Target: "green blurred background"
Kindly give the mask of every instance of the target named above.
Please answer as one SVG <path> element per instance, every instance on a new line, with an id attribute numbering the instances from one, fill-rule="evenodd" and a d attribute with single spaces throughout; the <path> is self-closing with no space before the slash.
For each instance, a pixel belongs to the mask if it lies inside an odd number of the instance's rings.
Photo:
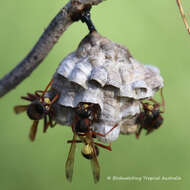
<path id="1" fill-rule="evenodd" d="M 165 190 L 171 188 L 175 190 L 179 189 L 183 190 L 189 188 L 190 168 L 190 127 L 190 99 L 190 36 L 186 31 L 178 10 L 175 0 L 144 1 L 134 0 L 108 0 L 92 9 L 92 18 L 97 28 L 101 34 L 116 42 L 126 45 L 136 59 L 145 64 L 151 64 L 160 68 L 165 81 L 164 95 L 166 102 L 166 112 L 164 116 L 165 120 L 164 124 L 160 129 L 149 136 L 142 135 L 140 139 L 136 140 L 134 135 L 122 136 L 114 143 L 112 152 L 102 150 L 99 159 L 101 167 L 101 181 L 94 186 L 90 165 L 80 154 L 80 144 L 76 153 L 75 168 L 72 185 L 66 181 L 64 167 L 68 154 L 69 146 L 65 141 L 73 137 L 70 128 L 58 126 L 49 130 L 46 134 L 42 134 L 42 123 L 35 142 L 31 143 L 28 138 L 28 134 L 31 122 L 25 114 L 17 116 L 13 113 L 13 106 L 25 103 L 20 100 L 20 96 L 38 89 L 43 89 L 49 81 L 59 63 L 65 56 L 76 48 L 80 41 L 88 32 L 87 27 L 79 22 L 72 25 L 66 32 L 42 64 L 21 84 L 14 90 L 0 100 L 0 190 L 20 190 L 25 189 L 29 190 L 72 189 L 118 189 Z M 31 49 L 51 20 L 68 0 L 16 0 L 12 1 L 0 0 L 0 78 L 10 71 Z M 108 180 L 107 176 L 121 176 L 125 177 L 132 176 L 180 176 L 183 180 L 175 181 L 118 181 Z M 189 0 L 183 0 L 186 12 L 190 11 L 190 4 Z"/>

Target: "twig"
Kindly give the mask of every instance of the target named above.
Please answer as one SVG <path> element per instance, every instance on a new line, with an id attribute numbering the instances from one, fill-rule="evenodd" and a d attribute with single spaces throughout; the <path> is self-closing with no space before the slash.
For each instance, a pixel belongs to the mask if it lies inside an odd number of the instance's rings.
<path id="1" fill-rule="evenodd" d="M 0 80 L 0 97 L 4 96 L 7 93 L 14 88 L 27 77 L 31 74 L 34 69 L 41 63 L 48 54 L 60 37 L 73 22 L 79 20 L 83 11 L 94 5 L 96 5 L 100 3 L 105 0 L 70 0 L 60 11 L 51 22 L 47 28 L 41 36 L 36 44 L 26 57 L 10 72 L 6 75 Z"/>
<path id="2" fill-rule="evenodd" d="M 177 4 L 179 8 L 180 13 L 183 20 L 186 28 L 189 34 L 190 34 L 190 28 L 187 21 L 183 8 L 181 2 L 181 0 L 177 0 Z"/>

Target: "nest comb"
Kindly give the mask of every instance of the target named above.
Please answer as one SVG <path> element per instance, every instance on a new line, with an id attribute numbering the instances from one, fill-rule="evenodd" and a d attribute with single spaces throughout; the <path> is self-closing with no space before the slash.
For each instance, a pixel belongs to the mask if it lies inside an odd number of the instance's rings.
<path id="1" fill-rule="evenodd" d="M 54 81 L 50 92 L 57 91 L 60 95 L 59 100 L 56 102 L 57 112 L 55 120 L 62 125 L 72 125 L 74 114 L 74 108 L 81 102 L 85 102 L 97 104 L 101 107 L 101 117 L 99 122 L 93 124 L 92 129 L 103 134 L 104 134 L 112 128 L 118 122 L 118 126 L 114 130 L 105 137 L 101 137 L 97 136 L 97 139 L 103 142 L 109 143 L 117 139 L 120 133 L 126 134 L 135 132 L 137 127 L 135 123 L 137 115 L 140 113 L 140 101 L 138 100 L 146 99 L 153 96 L 156 91 L 163 87 L 163 81 L 159 69 L 153 66 L 140 64 L 137 60 L 134 59 L 127 48 L 108 39 L 102 36 L 96 32 L 92 32 L 83 39 L 76 50 L 64 58 L 53 77 Z"/>

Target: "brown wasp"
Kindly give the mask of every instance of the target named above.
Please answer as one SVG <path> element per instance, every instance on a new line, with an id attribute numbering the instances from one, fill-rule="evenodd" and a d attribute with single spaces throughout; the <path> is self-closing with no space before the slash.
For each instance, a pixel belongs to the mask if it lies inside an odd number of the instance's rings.
<path id="1" fill-rule="evenodd" d="M 97 146 L 99 146 L 108 150 L 111 151 L 111 145 L 105 145 L 98 143 L 93 140 L 98 135 L 104 137 L 108 134 L 116 127 L 117 127 L 117 124 L 112 128 L 106 134 L 102 134 L 94 131 L 91 127 L 93 123 L 94 122 L 99 120 L 100 116 L 100 108 L 98 105 L 90 103 L 79 103 L 75 110 L 75 116 L 72 128 L 74 134 L 72 140 L 67 141 L 67 142 L 72 144 L 71 145 L 68 157 L 66 163 L 65 167 L 66 169 L 66 178 L 71 182 L 72 180 L 74 164 L 74 158 L 76 146 L 76 143 L 83 143 L 83 147 L 81 151 L 82 154 L 85 158 L 90 160 L 91 164 L 94 181 L 94 183 L 98 183 L 100 176 L 100 167 L 98 162 L 97 157 L 99 154 L 99 150 Z M 76 140 L 78 136 L 80 140 Z"/>
<path id="2" fill-rule="evenodd" d="M 143 128 L 144 129 L 147 131 L 146 134 L 147 135 L 149 134 L 156 129 L 158 129 L 162 124 L 164 119 L 163 118 L 161 114 L 165 112 L 165 103 L 163 95 L 162 89 L 160 90 L 162 101 L 161 105 L 160 103 L 159 103 L 155 100 L 151 98 L 151 99 L 148 100 L 153 103 L 145 102 L 147 103 L 145 103 L 141 101 L 143 112 L 142 110 L 137 119 L 137 123 L 139 124 L 139 127 L 136 133 L 136 138 L 139 138 L 140 134 Z M 161 111 L 160 109 L 162 106 L 163 110 Z"/>
<path id="3" fill-rule="evenodd" d="M 36 134 L 39 121 L 39 120 L 44 119 L 43 133 L 44 131 L 45 133 L 49 126 L 51 127 L 55 126 L 55 123 L 53 123 L 52 118 L 55 112 L 55 111 L 52 106 L 54 102 L 58 99 L 58 95 L 56 95 L 51 99 L 47 97 L 45 97 L 45 95 L 52 83 L 52 79 L 49 84 L 47 86 L 44 91 L 38 90 L 33 94 L 29 93 L 27 93 L 27 96 L 23 96 L 20 98 L 28 101 L 31 102 L 29 105 L 19 105 L 14 107 L 15 113 L 18 114 L 24 112 L 25 110 L 27 114 L 30 119 L 34 121 L 32 125 L 30 130 L 29 137 L 31 141 L 34 141 L 35 139 Z"/>

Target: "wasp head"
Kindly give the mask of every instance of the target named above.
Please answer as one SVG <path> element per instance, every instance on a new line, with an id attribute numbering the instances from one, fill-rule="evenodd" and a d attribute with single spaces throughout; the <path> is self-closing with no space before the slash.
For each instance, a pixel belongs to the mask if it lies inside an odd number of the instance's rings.
<path id="1" fill-rule="evenodd" d="M 89 118 L 92 114 L 92 112 L 90 108 L 89 110 L 89 105 L 84 103 L 85 104 L 81 104 L 77 107 L 76 111 L 78 115 L 82 118 Z"/>

